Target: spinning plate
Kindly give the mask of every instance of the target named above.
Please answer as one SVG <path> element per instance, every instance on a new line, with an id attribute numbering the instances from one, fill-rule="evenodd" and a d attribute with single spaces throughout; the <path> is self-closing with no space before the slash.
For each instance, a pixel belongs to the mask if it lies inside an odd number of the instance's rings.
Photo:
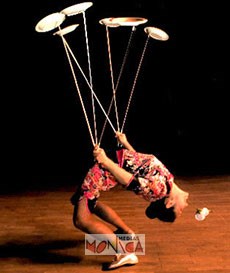
<path id="1" fill-rule="evenodd" d="M 61 25 L 61 24 L 65 19 L 65 15 L 57 12 L 58 13 L 53 13 L 45 17 L 39 21 L 35 27 L 35 30 L 38 32 L 46 32 L 54 29 Z"/>
<path id="2" fill-rule="evenodd" d="M 169 37 L 167 33 L 160 29 L 155 27 L 147 27 L 143 30 L 152 38 L 158 40 L 165 41 L 169 39 Z"/>
<path id="3" fill-rule="evenodd" d="M 75 30 L 79 25 L 80 24 L 73 24 L 75 25 L 71 25 L 64 28 L 54 33 L 53 34 L 53 35 L 57 35 L 62 36 Z"/>
<path id="4" fill-rule="evenodd" d="M 100 24 L 110 27 L 118 27 L 121 26 L 117 23 L 113 23 L 112 20 L 114 18 L 103 18 L 105 19 L 101 19 L 99 22 Z"/>
<path id="5" fill-rule="evenodd" d="M 67 16 L 71 16 L 82 13 L 87 10 L 87 9 L 93 5 L 93 3 L 91 2 L 85 2 L 77 4 L 76 4 L 66 8 L 61 11 L 61 13 L 67 15 Z"/>
<path id="6" fill-rule="evenodd" d="M 146 23 L 148 20 L 144 18 L 138 17 L 113 17 L 115 18 L 110 18 L 111 23 L 113 24 L 117 24 L 121 26 L 135 26 Z"/>

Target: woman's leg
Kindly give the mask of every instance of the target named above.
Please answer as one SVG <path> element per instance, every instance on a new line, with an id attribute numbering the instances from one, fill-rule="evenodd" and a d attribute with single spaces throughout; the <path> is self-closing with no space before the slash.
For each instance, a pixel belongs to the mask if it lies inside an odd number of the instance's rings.
<path id="1" fill-rule="evenodd" d="M 122 243 L 117 237 L 114 233 L 112 229 L 97 217 L 89 210 L 88 206 L 88 202 L 87 198 L 83 197 L 76 205 L 74 209 L 73 218 L 73 222 L 75 227 L 88 234 L 91 234 L 97 238 L 103 240 L 105 239 L 109 241 L 114 247 L 119 244 L 120 245 L 122 245 Z"/>
<path id="2" fill-rule="evenodd" d="M 130 227 L 126 225 L 126 224 L 116 212 L 110 207 L 104 203 L 97 201 L 96 208 L 95 206 L 94 212 L 97 216 L 116 227 L 120 232 L 121 233 L 133 234 L 134 233 Z"/>
<path id="3" fill-rule="evenodd" d="M 87 198 L 83 197 L 74 207 L 73 218 L 73 222 L 75 227 L 81 230 L 86 233 L 93 234 L 112 234 L 113 230 L 103 222 L 99 219 L 92 213 L 90 211 L 88 207 L 88 202 Z"/>
<path id="4" fill-rule="evenodd" d="M 108 226 L 91 212 L 88 207 L 88 200 L 84 197 L 74 206 L 73 221 L 75 227 L 86 233 L 92 234 L 99 235 L 99 239 L 101 239 L 103 235 L 103 240 L 106 239 L 113 245 L 115 250 L 118 244 L 122 248 L 120 249 L 125 249 L 121 240 L 114 234 L 112 229 Z M 121 255 L 118 251 L 113 261 L 108 265 L 108 269 L 113 269 L 125 265 L 133 265 L 138 263 L 138 258 L 134 253 Z M 100 203 L 97 211 L 99 214 L 103 214 L 103 217 L 109 219 L 113 222 L 113 216 L 120 224 L 123 221 L 119 219 L 119 217 L 112 209 L 110 210 L 108 206 L 104 206 Z M 113 214 L 112 219 L 106 214 L 110 212 Z"/>

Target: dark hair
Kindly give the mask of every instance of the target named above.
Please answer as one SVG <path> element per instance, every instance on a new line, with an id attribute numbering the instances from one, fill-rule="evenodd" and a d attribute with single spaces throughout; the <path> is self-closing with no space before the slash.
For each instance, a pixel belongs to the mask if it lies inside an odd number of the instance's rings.
<path id="1" fill-rule="evenodd" d="M 174 211 L 174 207 L 166 208 L 165 203 L 165 199 L 166 197 L 163 198 L 158 200 L 154 202 L 151 202 L 149 206 L 146 208 L 145 213 L 148 218 L 153 219 L 157 218 L 162 221 L 167 222 L 174 222 L 176 218 L 175 212 Z"/>

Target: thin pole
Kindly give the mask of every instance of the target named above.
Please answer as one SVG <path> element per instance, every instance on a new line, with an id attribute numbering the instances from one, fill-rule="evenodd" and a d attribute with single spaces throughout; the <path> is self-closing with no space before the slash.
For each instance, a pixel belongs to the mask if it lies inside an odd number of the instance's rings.
<path id="1" fill-rule="evenodd" d="M 134 33 L 135 33 L 136 28 L 137 27 L 133 26 L 131 32 L 128 43 L 126 49 L 126 51 L 124 55 L 122 63 L 118 77 L 115 88 L 115 93 L 116 95 L 117 91 L 120 81 L 121 77 L 123 73 L 125 64 L 126 64 L 128 55 L 130 48 Z M 105 120 L 100 137 L 99 142 L 101 143 L 102 138 L 106 127 L 107 121 L 107 119 L 105 119 Z M 112 97 L 107 113 L 108 117 L 110 113 L 113 103 L 113 97 Z"/>
<path id="2" fill-rule="evenodd" d="M 89 82 L 77 60 L 74 55 L 67 42 L 64 38 L 63 36 L 63 39 L 66 46 L 71 54 L 74 60 L 77 65 L 85 80 L 90 89 L 93 94 L 94 97 L 99 105 L 101 109 L 108 121 L 114 132 L 116 132 L 116 131 L 113 125 L 105 111 L 98 98 Z"/>
<path id="3" fill-rule="evenodd" d="M 149 37 L 148 35 L 144 46 L 144 47 L 141 57 L 138 67 L 135 77 L 132 88 L 130 94 L 129 100 L 128 101 L 126 110 L 125 115 L 123 121 L 122 127 L 121 128 L 121 132 L 123 132 L 125 123 L 126 121 L 128 112 L 130 107 L 131 101 L 133 94 L 136 84 L 137 80 L 140 70 L 142 64 L 146 49 L 148 44 L 149 38 Z"/>
<path id="4" fill-rule="evenodd" d="M 90 85 L 93 88 L 92 74 L 91 69 L 90 53 L 89 48 L 88 37 L 87 26 L 85 12 L 81 13 L 83 14 L 84 28 L 85 36 L 86 46 L 88 62 L 89 77 Z M 96 115 L 95 108 L 94 97 L 92 91 L 91 93 L 92 108 L 93 114 L 94 130 L 96 144 L 97 142 L 98 144 L 97 129 Z"/>
<path id="5" fill-rule="evenodd" d="M 83 100 L 81 94 L 76 77 L 71 61 L 67 48 L 67 43 L 64 38 L 62 34 L 61 36 L 65 50 L 69 63 L 74 80 L 75 85 L 77 90 L 82 107 L 83 111 L 86 121 L 90 136 L 91 138 L 92 144 L 94 147 L 96 143 L 95 142 L 89 122 L 87 114 L 85 108 Z"/>

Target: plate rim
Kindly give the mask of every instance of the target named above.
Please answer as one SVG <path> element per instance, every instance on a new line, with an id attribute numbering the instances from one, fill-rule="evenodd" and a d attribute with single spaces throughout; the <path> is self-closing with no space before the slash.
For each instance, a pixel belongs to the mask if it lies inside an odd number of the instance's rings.
<path id="1" fill-rule="evenodd" d="M 76 4 L 75 4 L 67 7 L 60 11 L 62 12 L 59 13 L 62 13 L 66 15 L 67 16 L 71 16 L 76 15 L 82 13 L 87 10 L 87 9 L 93 5 L 93 2 L 84 2 Z M 75 12 L 73 10 L 72 12 L 68 10 L 74 9 L 74 7 L 80 7 L 82 6 L 86 6 L 85 9 L 80 9 L 77 11 L 76 9 Z"/>
<path id="2" fill-rule="evenodd" d="M 59 30 L 52 34 L 55 35 L 62 36 L 71 32 L 75 30 L 79 25 L 80 24 L 71 24 L 73 25 L 66 26 L 66 27 Z M 65 30 L 69 30 L 67 29 L 72 29 L 70 31 L 66 32 L 65 32 Z M 66 33 L 62 34 L 60 33 L 63 32 L 64 32 Z"/>
<path id="3" fill-rule="evenodd" d="M 144 24 L 148 22 L 148 19 L 143 17 L 112 17 L 111 19 L 117 23 L 121 26 L 137 26 L 141 24 Z M 125 19 L 130 19 L 135 20 L 137 21 L 121 21 Z M 118 21 L 120 20 L 120 22 L 116 22 Z"/>
<path id="4" fill-rule="evenodd" d="M 52 13 L 44 17 L 40 20 L 38 22 L 35 27 L 35 30 L 38 32 L 47 32 L 52 30 L 56 28 L 62 24 L 65 19 L 65 15 L 60 13 L 61 12 L 56 12 Z M 42 23 L 46 21 L 46 20 L 48 21 L 51 17 L 55 17 L 55 16 L 60 18 L 59 23 L 58 20 L 54 20 L 53 22 L 53 26 L 51 27 L 45 28 L 40 27 Z"/>
<path id="5" fill-rule="evenodd" d="M 163 30 L 161 28 L 150 26 L 146 27 L 145 26 L 144 30 L 150 37 L 157 40 L 166 41 L 169 39 L 169 35 Z M 150 32 L 148 31 L 149 29 L 156 30 L 160 32 L 160 33 L 164 35 L 158 35 L 154 37 L 151 32 L 150 30 Z M 160 37 L 162 38 L 157 38 Z"/>

